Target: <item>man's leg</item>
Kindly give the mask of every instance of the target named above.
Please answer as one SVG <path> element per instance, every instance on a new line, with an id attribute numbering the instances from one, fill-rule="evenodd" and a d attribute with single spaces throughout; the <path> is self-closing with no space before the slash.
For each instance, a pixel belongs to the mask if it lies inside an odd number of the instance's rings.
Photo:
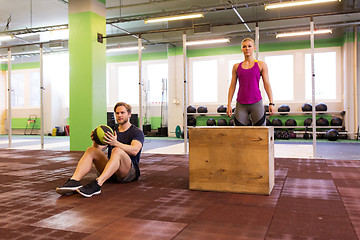
<path id="1" fill-rule="evenodd" d="M 82 187 L 76 190 L 77 192 L 86 197 L 90 197 L 96 194 L 101 193 L 101 187 L 105 181 L 111 177 L 114 173 L 121 178 L 125 177 L 131 168 L 131 160 L 129 156 L 126 152 L 119 148 L 115 147 L 112 151 L 110 160 L 104 165 L 102 161 L 98 161 L 98 159 L 94 159 L 94 163 L 99 173 L 101 173 L 99 177 L 93 181 Z"/>
<path id="2" fill-rule="evenodd" d="M 79 161 L 75 171 L 72 177 L 68 179 L 66 183 L 62 186 L 56 188 L 56 192 L 62 195 L 66 195 L 74 193 L 76 190 L 82 187 L 80 181 L 90 170 L 93 162 L 100 166 L 102 165 L 105 166 L 107 162 L 107 158 L 104 152 L 103 153 L 100 149 L 93 146 L 94 147 L 89 147 Z"/>
<path id="3" fill-rule="evenodd" d="M 120 178 L 124 178 L 127 174 L 131 168 L 131 160 L 128 154 L 123 150 L 119 148 L 115 147 L 112 151 L 111 157 L 105 166 L 104 166 L 100 163 L 94 162 L 95 165 L 98 170 L 101 174 L 97 179 L 99 185 L 102 186 L 105 181 L 111 177 L 114 173 Z"/>
<path id="4" fill-rule="evenodd" d="M 103 151 L 102 151 L 98 148 L 91 146 L 93 147 L 89 147 L 79 161 L 75 171 L 72 177 L 70 178 L 79 181 L 91 170 L 92 164 L 93 162 L 96 167 L 97 169 L 100 173 L 103 171 L 99 171 L 99 168 L 103 170 L 105 167 L 108 161 L 107 157 Z"/>

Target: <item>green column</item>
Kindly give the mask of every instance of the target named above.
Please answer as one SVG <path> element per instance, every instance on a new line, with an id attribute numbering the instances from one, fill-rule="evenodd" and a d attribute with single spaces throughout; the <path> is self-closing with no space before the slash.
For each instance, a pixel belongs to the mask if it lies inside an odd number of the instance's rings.
<path id="1" fill-rule="evenodd" d="M 70 71 L 69 75 L 70 79 L 70 151 L 85 151 L 92 143 L 90 137 L 91 131 L 97 126 L 101 124 L 106 124 L 106 114 L 107 110 L 106 101 L 106 43 L 99 43 L 97 40 L 97 33 L 105 35 L 106 31 L 105 0 L 69 0 L 69 57 Z"/>

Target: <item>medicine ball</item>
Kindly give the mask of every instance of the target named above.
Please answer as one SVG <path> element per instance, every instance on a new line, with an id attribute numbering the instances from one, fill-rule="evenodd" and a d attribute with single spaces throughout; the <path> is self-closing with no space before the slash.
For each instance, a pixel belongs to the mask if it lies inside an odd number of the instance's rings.
<path id="1" fill-rule="evenodd" d="M 318 103 L 315 108 L 317 112 L 318 111 L 327 111 L 327 105 L 324 103 Z"/>
<path id="2" fill-rule="evenodd" d="M 302 110 L 304 112 L 312 111 L 312 105 L 308 103 L 305 103 L 304 105 L 303 103 Z"/>
<path id="3" fill-rule="evenodd" d="M 264 105 L 264 108 L 265 112 L 269 112 L 269 105 Z"/>
<path id="4" fill-rule="evenodd" d="M 219 126 L 227 126 L 228 125 L 226 119 L 218 119 L 217 124 Z"/>
<path id="5" fill-rule="evenodd" d="M 282 126 L 283 125 L 281 120 L 279 119 L 273 119 L 272 122 L 272 126 Z"/>
<path id="6" fill-rule="evenodd" d="M 196 113 L 196 108 L 193 106 L 191 105 L 187 107 L 187 113 Z"/>
<path id="7" fill-rule="evenodd" d="M 196 126 L 196 118 L 191 116 L 188 116 L 187 121 L 187 125 L 190 126 Z"/>
<path id="8" fill-rule="evenodd" d="M 101 145 L 107 145 L 104 141 L 104 139 L 105 133 L 110 132 L 108 133 L 114 134 L 112 129 L 109 126 L 105 125 L 101 125 L 97 127 L 96 127 L 93 132 L 92 135 L 93 140 L 98 144 Z"/>
<path id="9" fill-rule="evenodd" d="M 334 129 L 331 129 L 327 131 L 326 134 L 326 138 L 330 141 L 336 141 L 338 139 L 339 133 L 338 131 Z"/>
<path id="10" fill-rule="evenodd" d="M 296 120 L 292 119 L 287 119 L 285 123 L 285 126 L 297 126 L 297 124 Z M 290 128 L 288 129 L 292 129 L 294 128 Z"/>
<path id="11" fill-rule="evenodd" d="M 339 132 L 338 139 L 348 139 L 348 137 L 347 133 L 343 132 L 342 133 L 341 135 Z"/>
<path id="12" fill-rule="evenodd" d="M 232 118 L 230 119 L 228 124 L 230 125 L 228 126 L 235 126 L 235 122 L 234 118 Z"/>
<path id="13" fill-rule="evenodd" d="M 333 117 L 331 121 L 330 120 L 330 125 L 333 126 L 342 126 L 342 119 L 338 117 Z"/>
<path id="14" fill-rule="evenodd" d="M 312 118 L 308 118 L 304 120 L 304 126 L 311 126 L 312 122 Z"/>
<path id="15" fill-rule="evenodd" d="M 288 105 L 284 104 L 280 106 L 279 105 L 278 112 L 290 112 L 290 107 Z M 288 115 L 286 114 L 280 114 L 283 115 Z"/>
<path id="16" fill-rule="evenodd" d="M 329 121 L 326 119 L 321 117 L 316 120 L 316 125 L 319 126 L 329 126 Z"/>
<path id="17" fill-rule="evenodd" d="M 267 117 L 266 120 L 266 126 L 271 126 L 271 122 Z"/>
<path id="18" fill-rule="evenodd" d="M 223 105 L 221 105 L 217 108 L 217 112 L 220 113 L 226 113 L 227 109 L 227 107 Z"/>
<path id="19" fill-rule="evenodd" d="M 216 122 L 213 118 L 209 118 L 206 123 L 208 127 L 209 126 L 216 126 Z"/>
<path id="20" fill-rule="evenodd" d="M 200 113 L 207 113 L 208 111 L 206 106 L 200 106 L 197 108 L 197 112 Z"/>

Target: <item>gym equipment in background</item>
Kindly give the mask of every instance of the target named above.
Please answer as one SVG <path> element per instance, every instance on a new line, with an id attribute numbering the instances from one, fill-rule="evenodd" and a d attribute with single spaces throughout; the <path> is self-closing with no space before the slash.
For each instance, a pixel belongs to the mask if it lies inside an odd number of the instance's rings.
<path id="1" fill-rule="evenodd" d="M 306 104 L 303 104 L 302 109 L 303 112 L 308 112 L 312 111 L 312 105 L 308 103 L 304 103 Z"/>
<path id="2" fill-rule="evenodd" d="M 315 108 L 316 111 L 327 111 L 327 105 L 324 103 L 318 103 Z"/>
<path id="3" fill-rule="evenodd" d="M 266 126 L 271 126 L 272 125 L 270 120 L 267 118 L 266 119 Z"/>
<path id="4" fill-rule="evenodd" d="M 308 118 L 304 120 L 304 126 L 311 126 L 312 122 L 312 118 Z"/>
<path id="5" fill-rule="evenodd" d="M 321 117 L 316 120 L 316 125 L 319 126 L 329 126 L 329 121 L 325 118 Z"/>
<path id="6" fill-rule="evenodd" d="M 37 119 L 37 115 L 29 115 L 27 122 L 27 124 L 24 131 L 24 135 L 27 135 L 27 133 L 28 135 L 27 130 L 30 130 L 30 133 L 29 134 L 32 135 L 33 130 L 35 126 Z"/>
<path id="7" fill-rule="evenodd" d="M 270 125 L 275 126 L 283 126 L 283 124 L 281 120 L 279 119 L 273 119 L 272 122 L 272 124 Z"/>
<path id="8" fill-rule="evenodd" d="M 181 136 L 181 131 L 182 133 L 181 128 L 178 124 L 175 129 L 175 134 L 177 138 L 180 138 Z"/>
<path id="9" fill-rule="evenodd" d="M 200 113 L 207 113 L 208 111 L 207 107 L 205 106 L 200 106 L 197 108 L 197 112 Z"/>
<path id="10" fill-rule="evenodd" d="M 217 112 L 220 113 L 226 113 L 227 109 L 227 107 L 223 105 L 221 105 L 217 108 Z"/>
<path id="11" fill-rule="evenodd" d="M 333 117 L 331 121 L 330 120 L 330 125 L 333 126 L 342 126 L 342 119 L 338 117 Z"/>
<path id="12" fill-rule="evenodd" d="M 287 121 L 286 119 L 285 126 L 297 126 L 297 124 L 296 120 L 292 119 L 288 119 Z M 292 128 L 287 128 L 290 129 L 294 129 Z"/>
<path id="13" fill-rule="evenodd" d="M 326 138 L 330 141 L 335 141 L 337 140 L 339 136 L 339 132 L 335 129 L 331 129 L 327 131 L 326 134 Z"/>
<path id="14" fill-rule="evenodd" d="M 196 126 L 196 118 L 192 116 L 188 116 L 187 121 L 187 125 L 190 126 Z"/>
<path id="15" fill-rule="evenodd" d="M 191 105 L 187 107 L 187 113 L 196 113 L 196 108 L 193 106 Z"/>
<path id="16" fill-rule="evenodd" d="M 280 106 L 279 105 L 278 112 L 290 112 L 290 107 L 288 105 L 284 104 Z M 283 114 L 279 114 L 282 115 L 287 115 L 287 113 Z"/>
<path id="17" fill-rule="evenodd" d="M 228 125 L 231 126 L 235 126 L 235 122 L 234 118 L 230 118 L 232 119 L 229 119 L 229 121 Z"/>
<path id="18" fill-rule="evenodd" d="M 107 125 L 113 129 L 115 128 L 116 123 L 114 115 L 114 112 L 107 112 Z"/>
<path id="19" fill-rule="evenodd" d="M 207 126 L 216 126 L 216 122 L 213 118 L 209 118 L 206 123 Z"/>
<path id="20" fill-rule="evenodd" d="M 228 124 L 226 120 L 227 119 L 218 119 L 217 124 L 217 126 L 228 126 Z"/>

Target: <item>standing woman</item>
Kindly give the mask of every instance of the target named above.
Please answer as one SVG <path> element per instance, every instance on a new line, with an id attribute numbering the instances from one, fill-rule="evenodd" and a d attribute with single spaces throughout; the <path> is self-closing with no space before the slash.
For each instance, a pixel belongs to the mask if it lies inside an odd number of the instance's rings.
<path id="1" fill-rule="evenodd" d="M 266 126 L 266 115 L 263 104 L 262 98 L 259 87 L 260 75 L 262 78 L 264 87 L 269 99 L 269 110 L 270 114 L 273 114 L 275 105 L 273 102 L 273 98 L 271 86 L 269 81 L 268 70 L 266 63 L 262 61 L 255 60 L 253 55 L 255 48 L 255 43 L 253 39 L 249 38 L 242 40 L 241 46 L 245 59 L 243 62 L 234 64 L 232 71 L 232 76 L 231 83 L 229 88 L 227 114 L 230 118 L 232 115 L 232 109 L 231 104 L 236 87 L 237 78 L 239 81 L 239 87 L 236 102 L 236 106 L 234 115 L 235 125 L 240 126 L 246 126 L 250 115 L 254 126 Z"/>

